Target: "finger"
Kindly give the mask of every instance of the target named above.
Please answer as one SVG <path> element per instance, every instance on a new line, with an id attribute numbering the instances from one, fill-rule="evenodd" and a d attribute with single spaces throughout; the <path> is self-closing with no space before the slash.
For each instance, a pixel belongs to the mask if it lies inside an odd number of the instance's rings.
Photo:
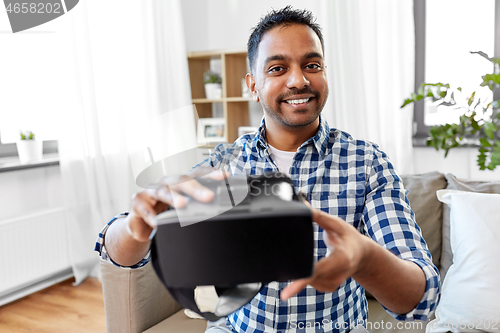
<path id="1" fill-rule="evenodd" d="M 171 187 L 174 190 L 180 192 L 193 198 L 198 201 L 203 202 L 208 202 L 212 201 L 215 195 L 214 192 L 200 184 L 197 180 L 193 179 Z"/>
<path id="2" fill-rule="evenodd" d="M 220 169 L 216 169 L 211 167 L 197 167 L 197 168 L 190 170 L 187 174 L 188 177 L 194 178 L 207 177 L 211 174 L 218 171 L 222 171 Z"/>
<path id="3" fill-rule="evenodd" d="M 312 280 L 313 279 L 309 278 L 307 279 L 300 279 L 293 282 L 282 290 L 280 294 L 280 298 L 284 301 L 288 300 L 291 297 L 297 294 L 309 285 Z"/>
<path id="4" fill-rule="evenodd" d="M 346 225 L 344 220 L 338 217 L 330 215 L 320 210 L 312 208 L 312 218 L 314 222 L 315 222 L 325 230 L 328 232 L 334 232 L 340 235 L 344 234 L 345 232 Z"/>
<path id="5" fill-rule="evenodd" d="M 175 199 L 182 201 L 182 199 L 178 196 L 180 192 L 193 198 L 198 201 L 203 202 L 210 202 L 215 196 L 213 192 L 207 188 L 203 186 L 197 181 L 189 176 L 185 175 L 180 176 L 163 178 L 154 186 L 163 186 L 168 188 L 169 192 L 171 192 L 174 200 L 174 204 L 182 204 L 181 202 L 177 203 L 175 201 Z"/>
<path id="6" fill-rule="evenodd" d="M 151 197 L 158 201 L 163 202 L 175 208 L 180 208 L 184 207 L 187 203 L 187 199 L 176 191 L 164 185 L 158 185 L 156 189 L 148 189 L 147 192 Z"/>
<path id="7" fill-rule="evenodd" d="M 216 180 L 222 180 L 229 177 L 230 175 L 231 174 L 227 171 L 221 169 L 219 170 L 213 170 L 209 173 L 205 174 L 201 176 L 194 176 L 190 174 L 188 175 L 193 176 L 193 178 L 208 178 Z"/>
<path id="8" fill-rule="evenodd" d="M 137 201 L 133 206 L 134 215 L 138 218 L 143 220 L 147 225 L 151 229 L 157 227 L 156 216 L 156 212 L 153 206 L 146 201 Z M 141 229 L 141 232 L 144 226 L 138 226 L 137 229 Z M 135 229 L 131 231 L 136 231 Z M 140 224 L 134 223 L 138 225 Z"/>
<path id="9" fill-rule="evenodd" d="M 181 195 L 175 191 L 171 190 L 168 186 L 161 184 L 157 183 L 148 185 L 148 188 L 137 194 L 137 197 L 148 202 L 151 206 L 155 206 L 159 203 L 164 203 L 170 206 L 177 208 L 182 208 L 187 202 L 186 198 Z"/>

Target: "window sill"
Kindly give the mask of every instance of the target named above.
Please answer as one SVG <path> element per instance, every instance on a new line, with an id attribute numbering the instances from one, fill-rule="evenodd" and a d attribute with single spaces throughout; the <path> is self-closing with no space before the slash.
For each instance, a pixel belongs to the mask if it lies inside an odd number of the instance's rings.
<path id="1" fill-rule="evenodd" d="M 414 136 L 412 139 L 413 147 L 429 147 L 431 146 L 427 146 L 426 142 L 427 140 L 427 136 Z"/>
<path id="2" fill-rule="evenodd" d="M 45 167 L 50 166 L 59 165 L 59 158 L 57 153 L 52 153 L 50 154 L 43 154 L 42 160 L 25 164 L 21 164 L 18 157 L 10 157 L 0 158 L 0 172 L 5 172 L 21 170 L 35 168 Z"/>

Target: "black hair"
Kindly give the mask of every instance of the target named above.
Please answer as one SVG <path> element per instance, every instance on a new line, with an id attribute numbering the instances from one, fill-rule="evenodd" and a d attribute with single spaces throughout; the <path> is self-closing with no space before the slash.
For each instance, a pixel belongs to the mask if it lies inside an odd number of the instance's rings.
<path id="1" fill-rule="evenodd" d="M 304 9 L 302 10 L 294 9 L 289 5 L 279 10 L 274 10 L 274 9 L 261 19 L 259 23 L 253 29 L 248 41 L 247 46 L 250 69 L 253 73 L 253 67 L 259 44 L 264 34 L 273 28 L 284 25 L 297 24 L 306 25 L 314 31 L 320 40 L 323 52 L 324 52 L 324 41 L 320 26 L 315 21 L 315 19 L 311 11 Z"/>

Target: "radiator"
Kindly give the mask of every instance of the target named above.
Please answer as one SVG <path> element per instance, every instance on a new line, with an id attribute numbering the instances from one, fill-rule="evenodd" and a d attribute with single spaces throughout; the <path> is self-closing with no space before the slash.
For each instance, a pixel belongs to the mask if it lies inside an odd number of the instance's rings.
<path id="1" fill-rule="evenodd" d="M 64 213 L 63 208 L 58 208 L 1 221 L 0 222 L 0 305 L 5 304 L 23 296 L 51 285 L 71 276 L 70 264 L 67 252 L 67 240 Z"/>

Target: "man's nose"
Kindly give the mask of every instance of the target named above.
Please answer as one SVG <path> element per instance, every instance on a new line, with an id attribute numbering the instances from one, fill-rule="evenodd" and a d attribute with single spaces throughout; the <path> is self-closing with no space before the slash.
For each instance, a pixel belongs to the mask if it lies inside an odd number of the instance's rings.
<path id="1" fill-rule="evenodd" d="M 289 76 L 287 82 L 287 87 L 290 88 L 294 88 L 301 89 L 310 84 L 309 80 L 305 77 L 304 72 L 303 72 L 301 67 L 297 66 L 294 66 L 290 68 L 289 72 Z"/>

